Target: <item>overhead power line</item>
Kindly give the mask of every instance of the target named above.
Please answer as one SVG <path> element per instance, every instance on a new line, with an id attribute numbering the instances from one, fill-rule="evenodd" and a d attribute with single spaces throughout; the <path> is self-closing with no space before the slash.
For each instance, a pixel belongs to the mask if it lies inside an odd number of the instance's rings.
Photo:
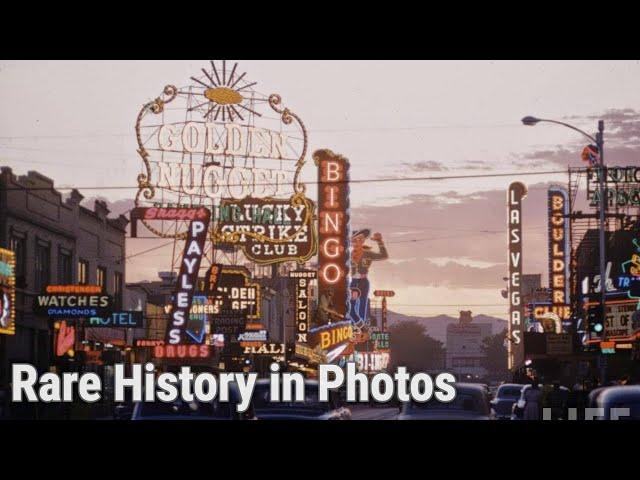
<path id="1" fill-rule="evenodd" d="M 566 170 L 550 170 L 548 171 L 540 171 L 518 172 L 486 174 L 458 175 L 436 176 L 410 177 L 374 178 L 366 179 L 354 179 L 330 183 L 346 183 L 351 184 L 374 183 L 408 182 L 415 181 L 437 181 L 463 179 L 496 178 L 503 177 L 537 176 L 541 175 L 562 174 L 567 174 Z M 45 190 L 70 190 L 74 189 L 83 190 L 134 190 L 139 188 L 139 186 L 70 186 L 48 187 L 29 187 L 21 186 L 19 187 L 1 187 L 5 190 L 26 190 L 30 191 Z M 257 187 L 272 186 L 277 186 L 278 183 L 268 182 L 266 183 L 258 183 L 252 184 Z M 311 181 L 307 181 L 302 183 L 315 185 L 327 182 Z M 229 187 L 240 187 L 246 184 L 225 184 Z M 164 188 L 155 186 L 153 187 L 161 190 Z"/>

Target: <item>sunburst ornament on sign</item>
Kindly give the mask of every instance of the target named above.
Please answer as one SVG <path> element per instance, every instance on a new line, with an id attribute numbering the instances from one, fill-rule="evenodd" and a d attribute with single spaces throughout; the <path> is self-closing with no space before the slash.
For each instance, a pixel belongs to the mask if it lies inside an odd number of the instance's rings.
<path id="1" fill-rule="evenodd" d="M 206 105 L 206 110 L 203 116 L 206 120 L 218 121 L 219 117 L 223 122 L 227 120 L 232 121 L 236 118 L 244 121 L 241 111 L 247 111 L 260 117 L 262 115 L 248 107 L 249 98 L 243 96 L 244 90 L 253 86 L 258 82 L 240 84 L 247 72 L 236 75 L 238 63 L 235 63 L 231 71 L 227 72 L 227 62 L 223 60 L 217 68 L 215 62 L 211 60 L 211 72 L 203 68 L 202 71 L 209 83 L 194 77 L 190 78 L 205 88 L 201 95 L 207 100 L 188 109 L 190 112 Z"/>

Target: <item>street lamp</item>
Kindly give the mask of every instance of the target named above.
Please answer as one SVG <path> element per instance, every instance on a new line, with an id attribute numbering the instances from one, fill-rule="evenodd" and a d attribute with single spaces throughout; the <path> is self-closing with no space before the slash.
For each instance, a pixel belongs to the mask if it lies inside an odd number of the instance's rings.
<path id="1" fill-rule="evenodd" d="M 569 124 L 555 120 L 545 119 L 541 119 L 531 116 L 522 117 L 522 123 L 527 126 L 533 126 L 541 122 L 552 123 L 564 126 L 580 133 L 592 142 L 596 144 L 598 150 L 599 158 L 598 166 L 599 174 L 599 249 L 600 291 L 600 299 L 603 315 L 605 311 L 606 289 L 606 282 L 605 275 L 606 271 L 605 242 L 605 212 L 606 202 L 605 179 L 604 148 L 604 141 L 603 137 L 604 129 L 604 120 L 598 120 L 598 132 L 595 137 Z M 603 340 L 606 340 L 606 326 L 603 331 Z M 605 325 L 604 318 L 602 324 Z"/>

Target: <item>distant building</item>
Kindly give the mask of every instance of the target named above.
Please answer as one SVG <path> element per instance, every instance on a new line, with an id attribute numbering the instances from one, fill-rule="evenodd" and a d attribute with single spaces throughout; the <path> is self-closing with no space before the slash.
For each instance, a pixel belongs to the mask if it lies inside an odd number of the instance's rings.
<path id="1" fill-rule="evenodd" d="M 461 319 L 459 323 L 447 325 L 446 338 L 446 364 L 447 370 L 457 376 L 458 381 L 464 381 L 473 378 L 486 376 L 487 372 L 482 365 L 482 361 L 484 357 L 482 346 L 483 339 L 492 335 L 492 325 L 489 323 L 481 323 L 475 324 L 467 320 L 471 312 L 461 312 Z"/>

